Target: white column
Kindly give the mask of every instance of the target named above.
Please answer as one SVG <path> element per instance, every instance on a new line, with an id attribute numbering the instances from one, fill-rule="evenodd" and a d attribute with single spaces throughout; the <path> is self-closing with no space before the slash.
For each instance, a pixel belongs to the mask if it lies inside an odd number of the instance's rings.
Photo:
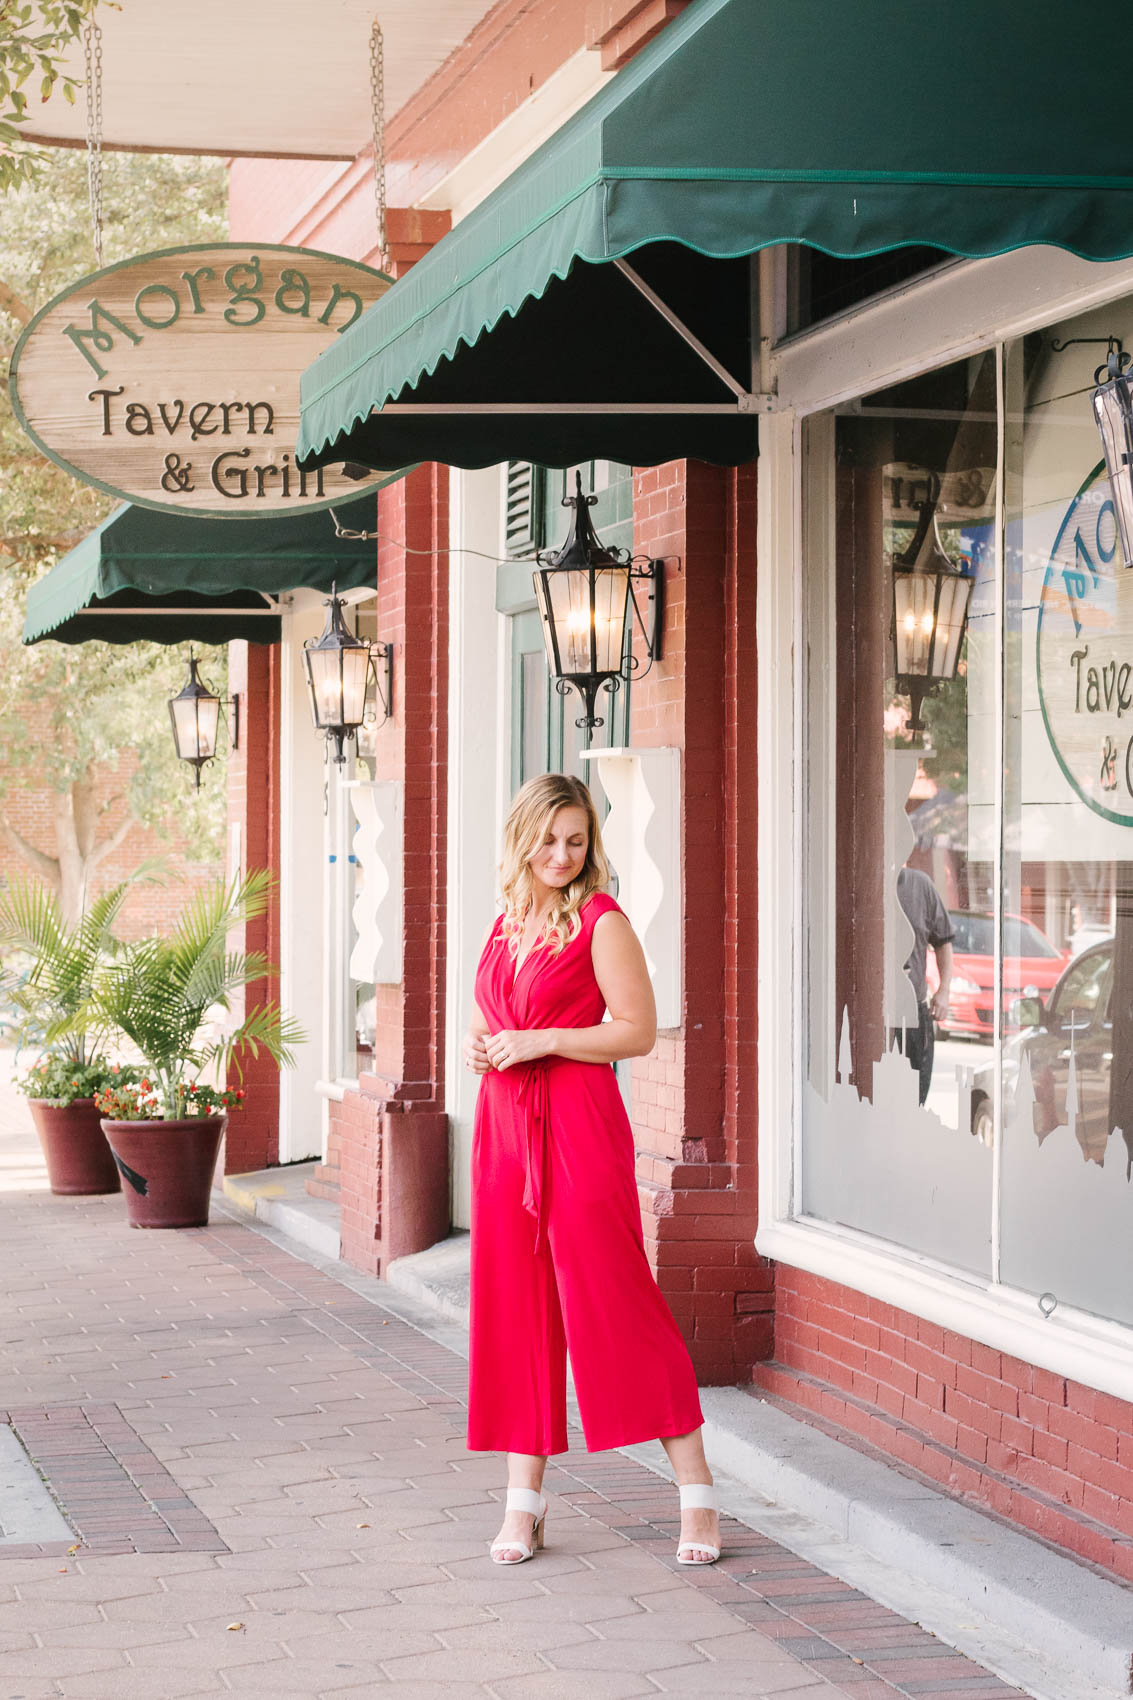
<path id="1" fill-rule="evenodd" d="M 495 572 L 501 549 L 503 489 L 502 467 L 476 471 L 452 471 L 450 504 L 450 588 L 446 1046 L 446 1104 L 453 1132 L 453 1224 L 469 1226 L 469 1167 L 474 1106 L 479 1081 L 462 1066 L 461 1045 L 473 1002 L 473 980 L 484 932 L 495 914 L 499 825 L 505 800 L 501 793 L 509 763 L 498 755 L 510 737 L 506 704 L 500 688 L 500 619 L 495 610 Z M 486 558 L 457 552 L 461 547 L 480 551 Z"/>

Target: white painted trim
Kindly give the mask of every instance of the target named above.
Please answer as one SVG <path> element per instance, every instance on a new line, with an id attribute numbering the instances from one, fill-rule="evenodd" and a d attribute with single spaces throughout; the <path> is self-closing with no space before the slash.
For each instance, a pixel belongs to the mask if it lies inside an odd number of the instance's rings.
<path id="1" fill-rule="evenodd" d="M 843 1285 L 1020 1360 L 1133 1403 L 1133 1337 L 1130 1330 L 1061 1304 L 1048 1321 L 1040 1315 L 1035 1297 L 1004 1286 L 997 1287 L 937 1266 L 913 1253 L 890 1250 L 868 1236 L 811 1220 L 771 1223 L 757 1232 L 756 1247 L 762 1255 Z"/>
<path id="2" fill-rule="evenodd" d="M 563 63 L 544 83 L 461 159 L 455 167 L 428 190 L 417 203 L 422 208 L 451 211 L 454 226 L 465 217 L 595 94 L 612 73 L 602 71 L 600 53 L 584 48 Z"/>
<path id="3" fill-rule="evenodd" d="M 1059 320 L 1133 292 L 1133 261 L 1088 262 L 1056 248 L 1030 247 L 992 258 L 944 266 L 896 291 L 776 346 L 768 362 L 782 405 L 803 413 L 821 410 Z"/>
<path id="4" fill-rule="evenodd" d="M 1039 1311 L 1036 1296 L 943 1267 L 913 1252 L 814 1219 L 792 1220 L 794 1158 L 799 1130 L 793 1083 L 802 1078 L 801 950 L 803 937 L 802 817 L 798 789 L 805 713 L 801 604 L 803 579 L 801 418 L 1133 292 L 1133 261 L 1091 264 L 1057 250 L 1031 250 L 947 267 L 776 348 L 769 357 L 783 411 L 762 421 L 759 484 L 757 626 L 759 637 L 758 733 L 761 806 L 759 810 L 759 1227 L 755 1244 L 761 1255 L 833 1281 L 1053 1373 L 1133 1403 L 1133 1330 L 1062 1304 L 1048 1320 Z"/>
<path id="5" fill-rule="evenodd" d="M 318 1079 L 315 1084 L 315 1091 L 323 1099 L 341 1103 L 350 1084 L 357 1086 L 357 1082 L 347 1083 Z"/>
<path id="6" fill-rule="evenodd" d="M 497 650 L 501 635 L 495 607 L 495 554 L 502 561 L 503 467 L 451 472 L 450 494 L 449 627 L 446 962 L 445 1105 L 451 1121 L 454 1225 L 467 1228 L 470 1218 L 470 1158 L 478 1080 L 463 1065 L 462 1044 L 474 999 L 473 983 L 484 931 L 493 916 L 496 875 L 496 770 L 498 741 L 507 738 L 509 722 L 500 707 Z"/>
<path id="7" fill-rule="evenodd" d="M 793 1128 L 793 1033 L 799 1031 L 799 1019 L 783 1019 L 783 987 L 797 991 L 798 979 L 793 960 L 798 927 L 792 923 L 801 895 L 795 869 L 794 810 L 786 804 L 795 796 L 793 718 L 780 712 L 782 701 L 790 702 L 794 687 L 794 571 L 799 481 L 796 475 L 798 423 L 785 411 L 762 422 L 757 495 L 757 596 L 756 629 L 759 634 L 757 679 L 758 761 L 760 796 L 757 827 L 759 946 L 757 963 L 759 1116 L 758 1149 L 761 1216 L 778 1221 L 792 1215 L 792 1142 L 779 1137 L 779 1130 Z"/>

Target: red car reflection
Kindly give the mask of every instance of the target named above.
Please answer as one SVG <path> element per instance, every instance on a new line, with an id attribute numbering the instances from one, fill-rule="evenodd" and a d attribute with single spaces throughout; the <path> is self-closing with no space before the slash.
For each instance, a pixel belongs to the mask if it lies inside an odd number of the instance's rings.
<path id="1" fill-rule="evenodd" d="M 955 934 L 953 942 L 953 965 L 948 1018 L 938 1024 L 939 1033 L 991 1040 L 994 1033 L 994 918 L 988 913 L 957 911 L 949 913 Z M 1022 995 L 1038 995 L 1044 999 L 1059 978 L 1068 959 L 1036 926 L 1019 916 L 1004 916 L 1003 973 L 1004 1032 L 1017 1030 L 1006 1018 L 1012 1002 Z M 930 950 L 927 963 L 927 987 L 930 998 L 940 984 L 934 954 Z"/>

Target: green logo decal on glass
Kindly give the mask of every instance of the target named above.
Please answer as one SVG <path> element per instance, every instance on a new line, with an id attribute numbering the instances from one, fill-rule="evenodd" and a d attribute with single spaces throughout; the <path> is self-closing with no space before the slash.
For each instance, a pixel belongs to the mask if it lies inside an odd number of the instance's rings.
<path id="1" fill-rule="evenodd" d="M 1098 464 L 1078 491 L 1061 524 L 1043 579 L 1037 626 L 1037 669 L 1039 698 L 1049 743 L 1064 775 L 1082 801 L 1105 820 L 1133 826 L 1133 572 L 1127 571 L 1118 542 L 1113 501 L 1103 462 Z"/>

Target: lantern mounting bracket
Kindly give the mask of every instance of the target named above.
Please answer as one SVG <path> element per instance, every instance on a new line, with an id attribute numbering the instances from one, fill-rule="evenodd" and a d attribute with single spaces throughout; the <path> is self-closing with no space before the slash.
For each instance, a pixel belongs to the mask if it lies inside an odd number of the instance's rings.
<path id="1" fill-rule="evenodd" d="M 1117 533 L 1126 569 L 1133 567 L 1133 375 L 1130 371 L 1133 359 L 1117 337 L 1107 337 L 1108 352 L 1106 361 L 1095 370 L 1091 405 L 1101 441 Z"/>
<path id="2" fill-rule="evenodd" d="M 664 562 L 661 558 L 635 557 L 630 562 L 629 583 L 630 597 L 636 626 L 641 635 L 647 657 L 647 664 L 642 668 L 636 657 L 631 656 L 629 663 L 631 677 L 637 678 L 644 677 L 654 662 L 661 659 L 661 636 L 663 616 Z M 648 626 L 638 601 L 634 582 L 650 586 L 646 598 L 648 618 Z"/>
<path id="3" fill-rule="evenodd" d="M 393 673 L 393 643 L 376 641 L 370 644 L 370 664 L 376 695 L 382 706 L 382 715 L 380 721 L 375 714 L 373 724 L 380 727 L 390 718 L 392 711 Z"/>
<path id="4" fill-rule="evenodd" d="M 1062 352 L 1071 346 L 1082 345 L 1107 345 L 1109 352 L 1121 355 L 1124 351 L 1122 338 L 1112 335 L 1100 337 L 1083 337 L 1064 340 L 1052 338 L 1050 344 L 1051 350 L 1056 353 Z"/>

